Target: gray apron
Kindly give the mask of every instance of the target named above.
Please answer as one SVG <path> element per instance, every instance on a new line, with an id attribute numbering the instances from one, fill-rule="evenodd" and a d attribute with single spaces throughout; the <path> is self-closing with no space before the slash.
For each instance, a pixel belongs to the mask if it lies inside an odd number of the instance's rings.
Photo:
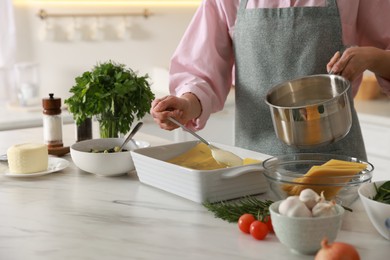
<path id="1" fill-rule="evenodd" d="M 235 127 L 235 145 L 270 155 L 304 152 L 315 152 L 350 155 L 366 161 L 366 153 L 359 123 L 353 103 L 353 99 L 350 95 L 353 122 L 349 134 L 341 140 L 333 144 L 315 148 L 304 149 L 288 146 L 277 138 L 273 126 L 269 107 L 265 102 L 266 93 L 272 86 L 285 81 L 304 76 L 316 74 L 327 74 L 326 65 L 335 52 L 344 49 L 342 38 L 341 25 L 336 0 L 328 0 L 327 7 L 303 7 L 256 9 L 246 9 L 247 0 L 241 0 L 238 11 L 233 40 L 235 55 L 236 76 L 235 89 L 236 96 Z"/>

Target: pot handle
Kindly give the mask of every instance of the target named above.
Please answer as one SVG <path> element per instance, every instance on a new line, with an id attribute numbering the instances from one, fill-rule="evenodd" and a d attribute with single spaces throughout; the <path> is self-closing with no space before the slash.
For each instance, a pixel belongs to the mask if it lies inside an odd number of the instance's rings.
<path id="1" fill-rule="evenodd" d="M 235 178 L 248 173 L 256 171 L 261 172 L 264 170 L 262 166 L 258 164 L 251 164 L 253 165 L 248 165 L 237 167 L 236 169 L 232 169 L 229 171 L 220 175 L 221 179 L 226 179 Z"/>

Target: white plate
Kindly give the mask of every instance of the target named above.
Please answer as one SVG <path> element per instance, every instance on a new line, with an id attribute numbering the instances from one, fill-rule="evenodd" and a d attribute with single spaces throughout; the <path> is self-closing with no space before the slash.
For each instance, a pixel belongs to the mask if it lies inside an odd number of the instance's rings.
<path id="1" fill-rule="evenodd" d="M 22 174 L 6 172 L 5 175 L 5 176 L 12 177 L 36 177 L 45 175 L 59 171 L 64 169 L 69 166 L 69 162 L 67 160 L 60 158 L 53 157 L 49 157 L 48 164 L 48 169 L 45 171 L 38 172 L 34 173 Z"/>

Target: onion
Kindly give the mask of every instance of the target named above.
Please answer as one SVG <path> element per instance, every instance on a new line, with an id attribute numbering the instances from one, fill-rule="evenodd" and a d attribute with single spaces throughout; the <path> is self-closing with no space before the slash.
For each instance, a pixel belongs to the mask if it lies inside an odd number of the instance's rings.
<path id="1" fill-rule="evenodd" d="M 314 260 L 360 260 L 360 257 L 355 247 L 349 244 L 340 242 L 335 242 L 331 244 L 328 244 L 328 239 L 324 238 L 321 243 L 321 247 L 322 247 L 317 253 Z"/>

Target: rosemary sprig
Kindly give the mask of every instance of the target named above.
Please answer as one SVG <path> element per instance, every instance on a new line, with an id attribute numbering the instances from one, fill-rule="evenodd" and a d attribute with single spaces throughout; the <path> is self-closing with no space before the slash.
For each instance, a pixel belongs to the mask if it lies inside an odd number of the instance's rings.
<path id="1" fill-rule="evenodd" d="M 223 201 L 215 203 L 205 202 L 203 204 L 209 211 L 213 212 L 216 218 L 220 218 L 231 223 L 237 222 L 241 215 L 246 214 L 244 213 L 249 213 L 253 215 L 259 220 L 264 220 L 265 217 L 269 216 L 269 206 L 274 202 L 270 200 L 261 201 L 256 198 L 252 197 L 246 197 L 240 200 L 231 202 Z"/>

